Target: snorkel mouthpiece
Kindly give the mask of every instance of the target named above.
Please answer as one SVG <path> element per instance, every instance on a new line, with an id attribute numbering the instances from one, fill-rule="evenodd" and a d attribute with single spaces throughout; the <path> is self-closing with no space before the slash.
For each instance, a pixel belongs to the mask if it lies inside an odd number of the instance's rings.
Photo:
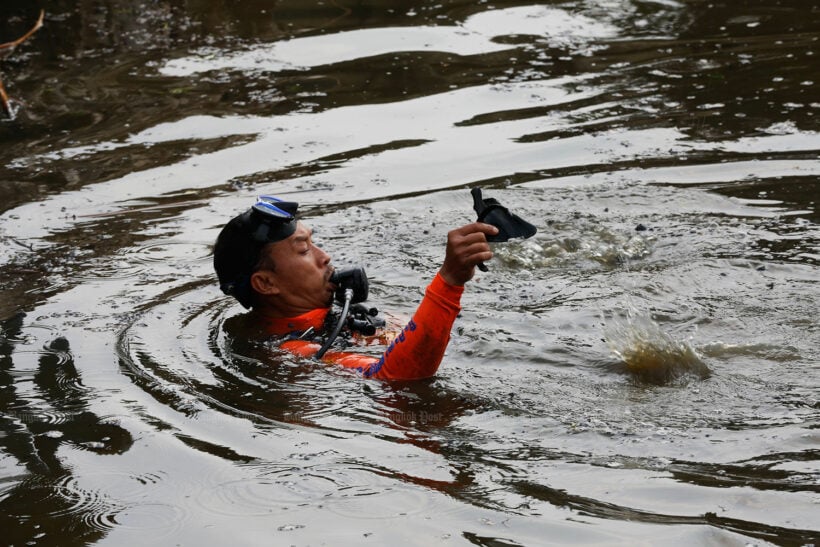
<path id="1" fill-rule="evenodd" d="M 337 270 L 330 276 L 330 282 L 336 285 L 335 298 L 339 304 L 343 304 L 345 300 L 345 290 L 350 288 L 353 292 L 351 303 L 354 304 L 367 300 L 369 291 L 369 286 L 367 277 L 364 268 L 360 267 L 356 267 L 343 270 Z"/>
<path id="2" fill-rule="evenodd" d="M 473 207 L 478 217 L 478 221 L 495 226 L 500 231 L 495 235 L 486 235 L 487 242 L 504 242 L 514 238 L 528 238 L 536 234 L 537 230 L 535 226 L 515 215 L 493 198 L 482 198 L 482 190 L 479 186 L 470 190 L 473 198 Z M 477 267 L 484 272 L 488 271 L 487 266 L 480 262 Z"/>
<path id="3" fill-rule="evenodd" d="M 323 357 L 338 336 L 344 324 L 350 319 L 349 314 L 352 305 L 366 300 L 368 295 L 368 282 L 364 269 L 360 267 L 334 271 L 330 278 L 330 282 L 336 285 L 335 298 L 342 307 L 342 311 L 331 334 L 326 338 L 324 343 L 312 358 L 319 360 Z M 354 317 L 353 325 L 356 325 Z"/>

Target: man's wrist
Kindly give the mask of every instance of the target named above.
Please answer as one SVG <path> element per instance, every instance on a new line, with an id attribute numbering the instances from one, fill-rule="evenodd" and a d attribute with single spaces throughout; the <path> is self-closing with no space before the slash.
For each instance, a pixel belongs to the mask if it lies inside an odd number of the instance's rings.
<path id="1" fill-rule="evenodd" d="M 438 274 L 442 279 L 445 282 L 449 285 L 456 287 L 462 287 L 466 284 L 458 280 L 453 278 L 453 276 L 443 268 L 441 268 L 438 273 Z"/>

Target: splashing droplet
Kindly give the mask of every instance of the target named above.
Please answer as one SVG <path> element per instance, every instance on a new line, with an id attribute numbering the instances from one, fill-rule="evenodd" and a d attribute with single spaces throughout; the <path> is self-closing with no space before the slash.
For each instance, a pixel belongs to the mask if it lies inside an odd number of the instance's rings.
<path id="1" fill-rule="evenodd" d="M 629 310 L 625 316 L 613 318 L 607 322 L 604 332 L 606 342 L 611 350 L 623 363 L 627 371 L 639 380 L 658 385 L 669 384 L 692 376 L 701 379 L 709 378 L 710 370 L 689 342 L 678 340 L 666 332 L 652 318 Z"/>

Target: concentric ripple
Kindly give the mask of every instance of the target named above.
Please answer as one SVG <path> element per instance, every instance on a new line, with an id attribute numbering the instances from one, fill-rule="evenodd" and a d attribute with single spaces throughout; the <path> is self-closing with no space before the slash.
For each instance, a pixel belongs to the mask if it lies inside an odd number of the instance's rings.
<path id="1" fill-rule="evenodd" d="M 290 424 L 337 427 L 340 416 L 359 412 L 361 390 L 344 375 L 317 363 L 294 359 L 251 333 L 233 326 L 242 322 L 241 308 L 229 299 L 210 300 L 213 296 L 212 282 L 183 286 L 169 298 L 163 297 L 146 305 L 140 313 L 132 316 L 129 323 L 119 335 L 118 347 L 122 365 L 140 386 L 179 412 L 191 417 L 208 408 L 229 416 L 245 418 L 260 425 Z M 180 327 L 172 331 L 161 327 L 169 322 Z"/>
<path id="2" fill-rule="evenodd" d="M 115 518 L 117 514 L 123 507 L 110 497 L 104 488 L 98 489 L 90 489 L 85 487 L 79 478 L 68 476 L 56 485 L 54 495 L 67 502 L 68 506 L 52 512 L 48 515 L 53 518 L 62 517 L 77 517 L 87 526 L 91 529 L 103 532 L 111 530 L 116 525 Z"/>

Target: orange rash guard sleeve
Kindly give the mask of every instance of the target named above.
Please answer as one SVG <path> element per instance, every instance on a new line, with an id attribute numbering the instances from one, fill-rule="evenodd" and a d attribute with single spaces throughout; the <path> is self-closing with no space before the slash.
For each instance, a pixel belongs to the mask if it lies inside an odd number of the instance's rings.
<path id="1" fill-rule="evenodd" d="M 363 376 L 382 379 L 403 380 L 428 378 L 435 374 L 440 364 L 449 341 L 451 328 L 460 310 L 460 299 L 465 287 L 449 285 L 438 273 L 426 290 L 425 295 L 413 317 L 380 358 L 359 354 L 344 352 L 326 352 L 321 361 L 338 364 L 344 367 L 358 370 Z M 317 343 L 299 340 L 292 340 L 284 343 L 279 347 L 292 353 L 305 357 L 312 357 L 321 347 Z"/>

